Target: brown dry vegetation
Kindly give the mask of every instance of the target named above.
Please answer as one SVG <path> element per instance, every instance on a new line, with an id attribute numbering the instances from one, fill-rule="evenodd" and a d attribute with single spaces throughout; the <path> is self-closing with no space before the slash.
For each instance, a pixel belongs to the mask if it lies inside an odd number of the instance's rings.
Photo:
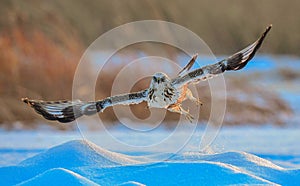
<path id="1" fill-rule="evenodd" d="M 288 2 L 276 0 L 254 1 L 199 1 L 195 0 L 187 1 L 169 1 L 153 0 L 141 1 L 135 0 L 123 1 L 115 0 L 111 1 L 99 0 L 82 1 L 78 0 L 65 0 L 41 1 L 29 0 L 25 1 L 9 0 L 0 0 L 0 125 L 4 125 L 9 128 L 13 127 L 12 123 L 18 121 L 27 122 L 26 126 L 32 127 L 35 121 L 42 119 L 25 105 L 20 103 L 20 98 L 26 96 L 31 98 L 53 100 L 71 98 L 72 80 L 76 66 L 86 46 L 103 33 L 117 26 L 128 22 L 149 19 L 157 19 L 169 21 L 185 26 L 193 31 L 206 41 L 213 51 L 219 54 L 230 53 L 245 46 L 256 37 L 269 23 L 273 23 L 274 28 L 262 51 L 281 54 L 289 54 L 300 55 L 300 49 L 299 40 L 300 16 L 296 15 L 300 6 L 299 1 L 293 0 Z M 257 123 L 274 122 L 267 119 L 276 115 L 267 108 L 261 112 L 263 119 L 258 119 L 238 117 L 232 122 L 228 118 L 228 123 Z M 229 112 L 234 113 L 237 117 L 241 111 L 234 105 L 238 105 L 248 111 L 258 113 L 259 108 L 248 103 L 237 102 L 229 99 Z M 110 76 L 102 83 L 98 97 L 102 98 L 110 94 L 111 83 L 114 77 Z M 284 112 L 289 112 L 289 108 L 274 94 L 270 100 L 265 97 L 268 101 L 278 105 L 278 109 Z M 102 117 L 110 121 L 115 120 L 112 111 L 108 110 Z M 141 118 L 148 113 L 140 105 L 133 108 L 137 113 L 141 112 Z M 203 120 L 207 119 L 210 110 L 209 106 L 203 110 Z M 245 93 L 249 92 L 242 84 L 234 86 Z M 203 93 L 204 102 L 209 102 L 209 93 Z M 168 114 L 167 119 L 171 120 L 179 118 L 174 114 Z M 169 50 L 170 57 L 175 51 Z M 118 67 L 111 69 L 116 72 Z M 137 88 L 144 88 L 141 84 Z M 265 91 L 262 95 L 268 95 Z"/>
<path id="2" fill-rule="evenodd" d="M 58 46 L 42 32 L 35 30 L 30 33 L 26 33 L 22 31 L 22 28 L 14 28 L 9 35 L 2 35 L 0 38 L 0 58 L 1 64 L 0 87 L 0 101 L 1 105 L 0 118 L 0 123 L 11 123 L 15 121 L 31 121 L 37 117 L 35 116 L 21 105 L 20 104 L 20 98 L 25 95 L 31 97 L 49 99 L 54 99 L 58 97 L 65 98 L 70 98 L 73 75 L 77 64 L 73 61 L 78 61 L 80 52 L 80 45 L 73 40 L 71 37 L 69 41 L 71 47 L 61 48 Z"/>
<path id="3" fill-rule="evenodd" d="M 39 24 L 34 25 L 31 15 L 26 11 L 22 9 L 22 5 L 10 2 L 6 2 L 8 7 L 1 6 L 1 11 L 7 10 L 5 17 L 1 15 L 0 50 L 0 60 L 1 66 L 0 71 L 0 123 L 4 124 L 8 124 L 7 127 L 11 127 L 10 123 L 21 121 L 31 122 L 39 117 L 34 114 L 22 104 L 20 104 L 20 98 L 26 96 L 30 97 L 48 99 L 55 99 L 59 97 L 63 99 L 71 97 L 71 91 L 73 75 L 78 61 L 83 50 L 82 44 L 76 33 L 72 33 L 72 29 L 68 28 L 61 17 L 50 17 L 45 14 L 40 15 L 39 19 L 44 20 L 43 25 Z M 48 25 L 48 31 L 52 32 L 52 36 L 46 33 L 45 29 Z M 71 31 L 65 32 L 66 28 Z"/>

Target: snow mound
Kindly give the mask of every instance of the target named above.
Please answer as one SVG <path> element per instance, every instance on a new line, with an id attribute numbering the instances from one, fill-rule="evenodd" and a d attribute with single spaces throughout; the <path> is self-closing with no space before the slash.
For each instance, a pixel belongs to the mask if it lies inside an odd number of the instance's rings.
<path id="1" fill-rule="evenodd" d="M 48 169 L 58 167 L 63 167 L 67 168 L 83 166 L 102 166 L 100 167 L 109 166 L 113 166 L 125 164 L 135 164 L 140 162 L 132 160 L 128 157 L 126 155 L 120 154 L 106 150 L 96 145 L 91 142 L 84 140 L 73 140 L 49 149 L 45 152 L 39 154 L 31 158 L 27 159 L 20 163 L 21 166 L 33 166 L 38 165 Z"/>
<path id="2" fill-rule="evenodd" d="M 240 166 L 242 165 L 245 168 L 265 167 L 266 168 L 279 170 L 283 170 L 285 169 L 267 160 L 251 154 L 244 152 L 238 152 L 233 151 L 231 152 L 220 153 L 212 154 L 205 154 L 197 152 L 186 152 L 181 155 L 175 155 L 172 159 L 172 160 L 193 161 L 207 161 L 220 162 L 233 165 Z"/>
<path id="3" fill-rule="evenodd" d="M 66 185 L 66 183 L 70 185 L 76 186 L 79 185 L 91 185 L 93 186 L 98 185 L 90 180 L 72 171 L 62 168 L 56 168 L 45 171 L 44 173 L 43 173 L 36 176 L 35 177 L 23 182 L 17 185 L 23 186 L 30 185 L 49 185 L 53 184 L 58 186 L 59 185 Z"/>
<path id="4" fill-rule="evenodd" d="M 33 177 L 47 170 L 55 168 L 65 168 L 69 170 L 87 166 L 88 167 L 107 167 L 118 166 L 128 164 L 136 164 L 141 162 L 132 160 L 127 156 L 122 154 L 111 152 L 107 150 L 103 149 L 88 141 L 84 140 L 73 140 L 60 145 L 56 146 L 23 161 L 16 166 L 6 167 L 0 168 L 0 185 L 3 185 L 3 183 L 10 185 L 16 184 Z M 16 177 L 13 175 L 18 175 Z"/>
<path id="5" fill-rule="evenodd" d="M 112 185 L 117 185 L 128 182 L 129 180 L 133 180 L 138 183 L 142 183 L 146 185 L 199 185 L 197 184 L 206 185 L 217 185 L 240 184 L 267 184 L 269 185 L 274 183 L 268 181 L 242 171 L 235 167 L 220 163 L 210 162 L 191 162 L 187 163 L 177 162 L 162 162 L 162 163 L 143 165 L 130 166 L 122 167 L 113 167 L 109 169 L 101 170 L 101 174 L 96 176 L 94 181 L 102 185 L 109 183 Z"/>
<path id="6" fill-rule="evenodd" d="M 197 152 L 187 152 L 181 155 L 175 155 L 172 159 L 173 161 L 196 162 L 200 162 L 204 161 L 224 163 L 224 164 L 232 166 L 237 167 L 242 171 L 247 173 L 278 184 L 287 184 L 300 181 L 300 170 L 292 169 L 285 169 L 267 160 L 251 154 L 244 152 L 229 152 L 214 154 L 204 154 Z"/>
<path id="7" fill-rule="evenodd" d="M 184 184 L 195 185 L 199 184 L 206 185 L 251 184 L 258 184 L 277 185 L 275 184 L 288 185 L 300 182 L 300 169 L 286 169 L 276 165 L 269 161 L 254 155 L 243 152 L 228 152 L 216 154 L 202 154 L 198 152 L 186 152 L 182 154 L 177 154 L 168 160 L 150 164 L 145 162 L 137 161 L 132 157 L 125 155 L 108 151 L 97 146 L 90 142 L 82 140 L 75 140 L 59 145 L 26 160 L 22 162 L 17 166 L 5 167 L 0 168 L 0 185 L 13 185 L 17 184 L 26 185 L 42 185 L 50 182 L 54 185 L 64 184 L 79 185 L 96 185 L 94 184 L 107 185 L 182 185 Z"/>

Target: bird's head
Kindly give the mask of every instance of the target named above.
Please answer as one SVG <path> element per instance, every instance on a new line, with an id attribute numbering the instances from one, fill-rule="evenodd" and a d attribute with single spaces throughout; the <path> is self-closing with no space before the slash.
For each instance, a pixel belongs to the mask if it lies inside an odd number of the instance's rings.
<path id="1" fill-rule="evenodd" d="M 155 85 L 165 85 L 165 84 L 170 82 L 170 81 L 169 77 L 165 74 L 161 72 L 159 72 L 155 73 L 152 77 L 152 83 L 150 84 Z"/>

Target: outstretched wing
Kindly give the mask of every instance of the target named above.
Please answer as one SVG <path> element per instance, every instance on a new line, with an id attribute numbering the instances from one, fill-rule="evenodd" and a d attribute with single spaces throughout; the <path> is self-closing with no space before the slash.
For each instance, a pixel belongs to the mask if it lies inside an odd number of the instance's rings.
<path id="1" fill-rule="evenodd" d="M 272 26 L 271 24 L 265 31 L 259 39 L 255 41 L 255 42 L 244 49 L 221 61 L 217 63 L 210 65 L 208 65 L 190 72 L 183 76 L 182 77 L 180 76 L 172 80 L 172 84 L 177 87 L 179 87 L 186 84 L 191 82 L 204 81 L 215 76 L 224 72 L 233 70 L 235 71 L 241 69 L 246 66 L 246 65 L 253 57 L 263 42 L 266 36 L 270 30 Z"/>
<path id="2" fill-rule="evenodd" d="M 38 114 L 42 115 L 45 119 L 52 120 L 56 120 L 63 123 L 74 121 L 75 119 L 84 115 L 90 115 L 94 114 L 98 112 L 103 112 L 105 108 L 116 105 L 123 105 L 138 104 L 144 101 L 147 101 L 148 89 L 142 91 L 133 93 L 118 95 L 110 97 L 94 102 L 84 102 L 79 100 L 73 101 L 52 101 L 30 100 L 27 98 L 23 98 L 22 101 L 26 103 L 32 107 Z"/>

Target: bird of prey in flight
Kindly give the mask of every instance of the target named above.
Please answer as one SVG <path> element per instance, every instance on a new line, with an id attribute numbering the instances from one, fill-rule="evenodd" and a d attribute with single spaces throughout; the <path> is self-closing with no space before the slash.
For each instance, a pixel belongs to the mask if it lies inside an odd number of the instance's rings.
<path id="1" fill-rule="evenodd" d="M 190 71 L 190 69 L 193 65 L 198 55 L 193 56 L 190 61 L 175 78 L 171 79 L 164 73 L 158 72 L 153 75 L 149 88 L 136 92 L 112 96 L 96 101 L 82 101 L 78 100 L 74 101 L 53 101 L 31 100 L 24 98 L 21 100 L 30 106 L 39 114 L 49 120 L 56 120 L 63 123 L 71 122 L 84 115 L 90 115 L 95 114 L 98 112 L 102 112 L 108 107 L 116 105 L 123 105 L 138 104 L 142 102 L 147 102 L 148 107 L 161 108 L 166 109 L 171 112 L 175 112 L 184 115 L 188 120 L 192 121 L 193 117 L 188 111 L 183 109 L 181 105 L 184 100 L 189 99 L 197 104 L 201 105 L 201 101 L 195 98 L 188 87 L 188 84 L 201 82 L 225 72 L 226 71 L 236 71 L 242 69 L 253 57 L 262 44 L 271 27 L 271 25 L 266 28 L 264 33 L 252 44 L 240 51 L 227 58 L 220 61 L 214 64 L 209 65 Z"/>

